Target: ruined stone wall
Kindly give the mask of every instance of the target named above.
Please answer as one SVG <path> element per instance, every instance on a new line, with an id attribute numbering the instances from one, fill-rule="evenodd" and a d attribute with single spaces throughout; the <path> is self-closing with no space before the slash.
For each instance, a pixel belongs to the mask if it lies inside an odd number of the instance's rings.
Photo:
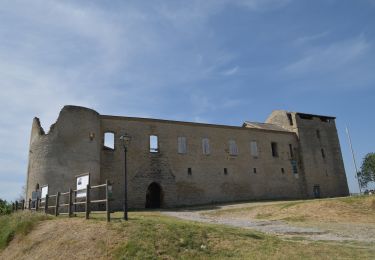
<path id="1" fill-rule="evenodd" d="M 101 146 L 100 123 L 98 112 L 85 108 L 73 106 L 65 106 L 60 113 L 56 123 L 51 127 L 50 132 L 46 134 L 40 125 L 39 119 L 34 118 L 31 133 L 29 155 L 29 162 L 27 180 L 27 199 L 31 198 L 32 191 L 35 190 L 36 184 L 49 186 L 49 194 L 56 194 L 57 191 L 63 192 L 76 188 L 76 176 L 83 173 L 90 172 L 91 183 L 98 183 L 100 176 L 100 152 Z"/>
<path id="2" fill-rule="evenodd" d="M 101 171 L 102 181 L 109 179 L 114 181 L 114 193 L 116 207 L 121 208 L 123 193 L 123 151 L 119 142 L 119 136 L 125 132 L 133 137 L 128 151 L 129 193 L 129 201 L 130 207 L 141 208 L 145 206 L 147 188 L 154 181 L 161 185 L 163 193 L 162 207 L 167 207 L 217 202 L 255 199 L 300 198 L 305 195 L 299 180 L 292 172 L 292 167 L 290 162 L 289 143 L 298 150 L 298 142 L 295 133 L 258 130 L 238 127 L 210 126 L 202 124 L 185 123 L 157 120 L 117 117 L 101 116 L 102 137 L 106 131 L 115 133 L 115 150 L 102 149 L 101 156 Z M 149 152 L 149 135 L 158 135 L 160 152 L 155 154 Z M 177 137 L 186 137 L 187 143 L 187 154 L 179 154 L 177 148 Z M 228 151 L 228 143 L 229 139 L 236 140 L 239 152 L 238 156 L 229 156 Z M 252 158 L 250 151 L 250 143 L 254 139 L 258 142 L 259 158 Z M 202 151 L 202 138 L 209 138 L 211 155 L 204 155 Z M 271 142 L 278 142 L 279 158 L 272 157 Z M 188 175 L 188 168 L 192 168 L 192 174 Z M 224 175 L 224 168 L 227 168 L 228 174 Z M 280 171 L 284 167 L 284 174 Z M 255 167 L 256 173 L 252 172 Z"/>

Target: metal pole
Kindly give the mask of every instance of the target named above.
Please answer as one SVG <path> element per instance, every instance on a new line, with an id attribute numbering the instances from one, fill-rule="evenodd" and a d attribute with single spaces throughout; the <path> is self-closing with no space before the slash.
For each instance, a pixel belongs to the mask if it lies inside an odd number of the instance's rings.
<path id="1" fill-rule="evenodd" d="M 360 181 L 358 175 L 358 171 L 357 164 L 355 158 L 354 152 L 351 139 L 350 134 L 347 126 L 346 129 L 346 130 L 350 146 L 353 160 L 355 168 L 357 181 L 358 181 L 359 191 L 360 195 L 362 193 L 361 190 L 361 186 Z"/>
<path id="2" fill-rule="evenodd" d="M 124 197 L 124 220 L 128 221 L 128 210 L 127 193 L 127 149 L 128 148 L 124 147 L 124 190 L 125 188 Z"/>

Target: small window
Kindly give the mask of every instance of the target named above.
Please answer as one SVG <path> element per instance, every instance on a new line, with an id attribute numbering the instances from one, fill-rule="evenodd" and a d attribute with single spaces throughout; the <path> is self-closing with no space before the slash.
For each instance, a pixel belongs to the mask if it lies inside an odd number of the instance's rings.
<path id="1" fill-rule="evenodd" d="M 187 152 L 186 137 L 178 137 L 178 153 L 181 154 L 185 154 Z"/>
<path id="2" fill-rule="evenodd" d="M 230 140 L 229 143 L 229 154 L 234 156 L 238 155 L 239 151 L 238 153 L 238 148 L 236 144 L 235 140 Z"/>
<path id="3" fill-rule="evenodd" d="M 285 172 L 284 168 L 281 168 L 281 173 L 284 174 Z"/>
<path id="4" fill-rule="evenodd" d="M 323 148 L 321 148 L 321 154 L 323 159 L 327 158 L 326 157 L 325 152 Z"/>
<path id="5" fill-rule="evenodd" d="M 202 141 L 202 146 L 203 154 L 205 155 L 209 155 L 210 153 L 210 148 L 209 139 L 207 138 L 203 138 Z"/>
<path id="6" fill-rule="evenodd" d="M 293 147 L 292 144 L 289 144 L 289 150 L 291 159 L 292 158 L 294 157 Z"/>
<path id="7" fill-rule="evenodd" d="M 255 158 L 257 158 L 259 154 L 258 155 L 258 151 L 257 142 L 255 141 L 251 141 L 250 146 L 251 151 L 251 155 Z"/>
<path id="8" fill-rule="evenodd" d="M 292 167 L 293 171 L 294 174 L 298 174 L 298 169 L 297 162 L 295 160 L 291 160 Z"/>
<path id="9" fill-rule="evenodd" d="M 320 134 L 320 130 L 318 128 L 316 131 L 317 138 L 320 139 L 321 138 Z"/>
<path id="10" fill-rule="evenodd" d="M 227 175 L 228 173 L 228 172 L 227 168 L 224 168 L 224 175 Z"/>
<path id="11" fill-rule="evenodd" d="M 187 170 L 188 174 L 188 175 L 192 175 L 192 168 L 188 168 L 188 172 Z"/>
<path id="12" fill-rule="evenodd" d="M 291 113 L 287 113 L 288 120 L 290 125 L 292 126 L 293 125 L 293 121 Z"/>
<path id="13" fill-rule="evenodd" d="M 276 142 L 271 142 L 272 156 L 274 157 L 278 157 L 278 146 Z"/>
<path id="14" fill-rule="evenodd" d="M 257 173 L 257 169 L 255 168 L 253 168 L 253 173 L 256 174 Z"/>
<path id="15" fill-rule="evenodd" d="M 114 150 L 114 133 L 110 132 L 106 132 L 105 134 L 104 132 L 104 148 L 105 148 L 109 149 Z"/>
<path id="16" fill-rule="evenodd" d="M 158 144 L 159 146 L 158 141 L 158 136 L 154 135 L 151 135 L 150 138 L 150 152 L 153 153 L 158 153 L 159 151 Z"/>

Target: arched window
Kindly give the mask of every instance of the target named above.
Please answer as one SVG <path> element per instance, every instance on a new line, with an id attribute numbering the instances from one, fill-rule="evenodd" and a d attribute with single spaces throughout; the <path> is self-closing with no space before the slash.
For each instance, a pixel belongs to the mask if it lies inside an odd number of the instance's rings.
<path id="1" fill-rule="evenodd" d="M 114 150 L 114 139 L 115 137 L 113 132 L 107 132 L 105 133 L 104 134 L 104 148 Z"/>

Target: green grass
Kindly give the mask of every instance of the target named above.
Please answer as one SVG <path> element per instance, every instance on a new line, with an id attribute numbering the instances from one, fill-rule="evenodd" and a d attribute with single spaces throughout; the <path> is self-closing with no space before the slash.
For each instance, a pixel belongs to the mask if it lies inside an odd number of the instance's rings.
<path id="1" fill-rule="evenodd" d="M 225 259 L 229 258 L 240 259 L 314 259 L 318 258 L 325 259 L 370 259 L 375 252 L 371 247 L 361 247 L 361 248 L 327 242 L 318 242 L 303 240 L 294 241 L 281 239 L 277 237 L 246 229 L 235 228 L 222 225 L 218 225 L 185 221 L 165 216 L 155 213 L 151 214 L 147 213 L 132 213 L 129 222 L 121 222 L 113 223 L 113 228 L 116 228 L 126 236 L 125 240 L 113 253 L 114 259 Z"/>
<path id="2" fill-rule="evenodd" d="M 35 213 L 24 211 L 26 212 L 19 212 L 8 215 L 0 216 L 0 250 L 4 249 L 8 244 L 14 237 L 16 235 L 27 235 L 38 222 L 50 218 L 42 214 Z"/>

